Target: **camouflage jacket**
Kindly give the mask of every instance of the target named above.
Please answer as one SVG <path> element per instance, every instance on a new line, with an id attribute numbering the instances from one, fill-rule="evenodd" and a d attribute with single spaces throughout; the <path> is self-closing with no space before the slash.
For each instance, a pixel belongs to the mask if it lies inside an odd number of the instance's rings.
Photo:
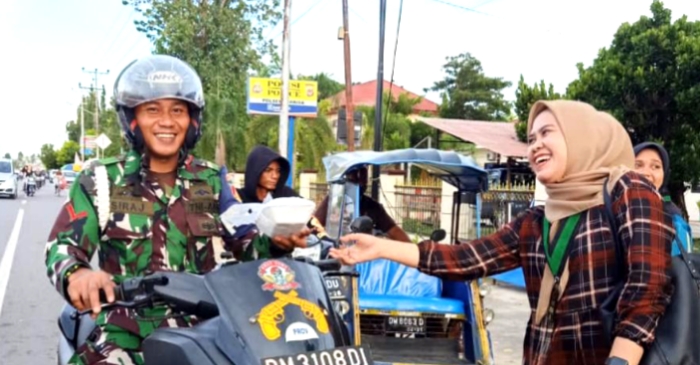
<path id="1" fill-rule="evenodd" d="M 232 251 L 239 260 L 268 257 L 276 253 L 271 248 L 269 239 L 258 236 L 256 229 L 247 229 L 244 237 L 235 237 L 227 234 L 219 219 L 219 196 L 222 186 L 217 165 L 191 158 L 178 170 L 175 185 L 168 195 L 158 184 L 147 181 L 142 167 L 141 156 L 131 151 L 121 158 L 108 158 L 90 166 L 80 174 L 71 188 L 68 200 L 61 209 L 49 237 L 45 252 L 45 261 L 49 278 L 61 295 L 69 301 L 66 289 L 65 273 L 76 265 L 90 268 L 90 260 L 97 249 L 100 268 L 112 275 L 117 284 L 129 277 L 144 275 L 158 271 L 182 271 L 199 274 L 213 270 L 223 250 Z M 109 215 L 104 231 L 100 226 L 97 213 L 95 168 L 100 165 L 105 166 L 109 180 Z"/>

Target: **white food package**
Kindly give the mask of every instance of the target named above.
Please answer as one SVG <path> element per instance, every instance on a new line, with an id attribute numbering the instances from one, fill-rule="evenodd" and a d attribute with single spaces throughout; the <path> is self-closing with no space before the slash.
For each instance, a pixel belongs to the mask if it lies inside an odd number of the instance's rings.
<path id="1" fill-rule="evenodd" d="M 289 197 L 285 198 L 278 198 L 264 204 L 256 220 L 256 224 L 260 232 L 270 237 L 280 236 L 287 237 L 298 233 L 305 228 L 312 215 L 316 205 L 313 201 L 307 199 L 295 197 Z"/>
<path id="2" fill-rule="evenodd" d="M 307 199 L 295 197 L 288 197 L 274 199 L 265 203 L 259 203 L 237 204 L 233 205 L 221 215 L 222 222 L 229 232 L 235 232 L 236 227 L 244 225 L 255 224 L 260 232 L 270 237 L 280 236 L 287 237 L 297 233 L 303 229 L 311 218 L 315 207 L 315 203 Z"/>

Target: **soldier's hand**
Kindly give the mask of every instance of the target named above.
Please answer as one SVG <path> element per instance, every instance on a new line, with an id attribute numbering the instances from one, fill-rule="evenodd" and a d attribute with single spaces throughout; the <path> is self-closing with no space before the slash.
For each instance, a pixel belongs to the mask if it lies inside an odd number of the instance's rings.
<path id="1" fill-rule="evenodd" d="M 76 271 L 69 277 L 68 292 L 72 305 L 79 310 L 83 310 L 91 308 L 93 312 L 92 317 L 96 318 L 101 311 L 100 290 L 104 290 L 107 301 L 110 303 L 115 300 L 115 293 L 114 289 L 116 285 L 112 280 L 112 276 L 103 271 L 95 271 L 85 268 Z"/>
<path id="2" fill-rule="evenodd" d="M 272 242 L 277 246 L 283 249 L 288 251 L 292 250 L 297 247 L 305 248 L 307 245 L 307 238 L 311 232 L 308 228 L 304 228 L 299 232 L 289 237 L 276 236 L 272 238 Z"/>

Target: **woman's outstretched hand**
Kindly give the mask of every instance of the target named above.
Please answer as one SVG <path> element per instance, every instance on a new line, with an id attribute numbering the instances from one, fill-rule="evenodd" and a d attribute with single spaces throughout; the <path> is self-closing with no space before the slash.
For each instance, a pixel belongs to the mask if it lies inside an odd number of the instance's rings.
<path id="1" fill-rule="evenodd" d="M 357 234 L 349 234 L 340 238 L 340 240 L 343 245 L 338 249 L 332 248 L 330 251 L 330 256 L 339 260 L 345 265 L 352 265 L 381 258 L 381 249 L 383 245 L 383 240 L 372 235 L 356 233 Z"/>

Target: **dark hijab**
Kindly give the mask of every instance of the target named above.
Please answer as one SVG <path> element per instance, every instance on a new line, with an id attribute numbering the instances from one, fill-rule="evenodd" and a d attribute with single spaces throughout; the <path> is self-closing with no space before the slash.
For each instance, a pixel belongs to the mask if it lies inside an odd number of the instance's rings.
<path id="1" fill-rule="evenodd" d="M 644 150 L 651 149 L 655 150 L 661 158 L 664 174 L 664 178 L 661 186 L 658 190 L 664 199 L 664 204 L 667 212 L 674 214 L 680 214 L 682 215 L 680 210 L 670 199 L 668 186 L 670 178 L 670 160 L 669 155 L 665 148 L 658 143 L 650 142 L 645 142 L 639 144 L 634 147 L 634 151 L 635 157 Z"/>

